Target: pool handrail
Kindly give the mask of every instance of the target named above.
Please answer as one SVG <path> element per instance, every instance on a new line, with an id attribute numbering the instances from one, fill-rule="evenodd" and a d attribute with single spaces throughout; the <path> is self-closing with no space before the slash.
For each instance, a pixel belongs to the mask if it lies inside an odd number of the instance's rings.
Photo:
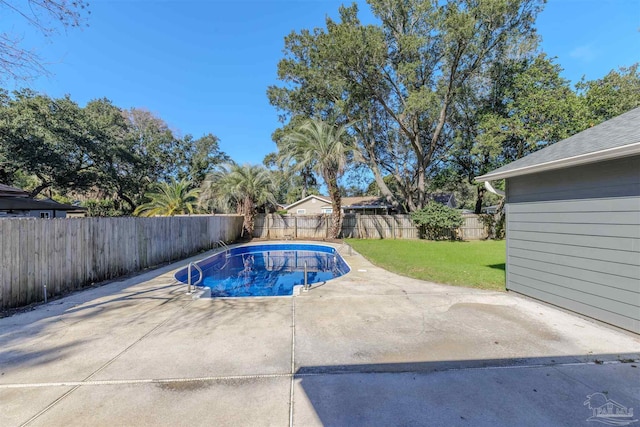
<path id="1" fill-rule="evenodd" d="M 187 286 L 188 284 L 187 294 L 191 294 L 192 282 L 192 267 L 194 267 L 198 271 L 200 275 L 198 280 L 193 284 L 194 287 L 199 285 L 203 280 L 204 279 L 204 275 L 202 270 L 199 265 L 193 262 L 190 262 L 188 266 L 187 275 Z"/>
<path id="2" fill-rule="evenodd" d="M 305 292 L 309 290 L 308 277 L 308 269 L 307 262 L 305 259 L 304 264 L 304 280 L 303 291 L 305 291 Z"/>
<path id="3" fill-rule="evenodd" d="M 228 245 L 222 240 L 217 241 L 217 243 L 218 248 L 219 247 L 221 246 L 225 249 L 225 253 L 227 257 L 228 257 L 230 253 L 230 249 Z"/>

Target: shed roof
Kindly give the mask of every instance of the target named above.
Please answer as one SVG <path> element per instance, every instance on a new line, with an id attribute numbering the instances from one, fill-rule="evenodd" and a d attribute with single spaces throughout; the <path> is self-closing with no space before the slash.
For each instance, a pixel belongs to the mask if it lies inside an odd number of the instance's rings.
<path id="1" fill-rule="evenodd" d="M 476 178 L 477 181 L 489 181 L 561 168 L 640 154 L 640 108 L 637 108 L 583 131 L 486 174 Z"/>

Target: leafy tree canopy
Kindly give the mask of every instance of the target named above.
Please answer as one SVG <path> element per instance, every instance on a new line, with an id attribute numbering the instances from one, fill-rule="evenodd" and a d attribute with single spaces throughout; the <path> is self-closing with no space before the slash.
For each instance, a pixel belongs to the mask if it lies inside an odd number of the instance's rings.
<path id="1" fill-rule="evenodd" d="M 113 198 L 126 204 L 125 212 L 134 210 L 152 183 L 185 179 L 198 187 L 206 175 L 215 165 L 227 160 L 228 156 L 219 149 L 218 139 L 211 134 L 195 139 L 190 135 L 178 139 L 162 119 L 143 109 L 122 110 L 107 99 L 95 99 L 82 108 L 69 97 L 56 99 L 27 90 L 18 91 L 10 94 L 0 89 L 0 182 L 8 184 L 27 184 L 34 196 L 51 189 L 80 198 Z M 36 179 L 24 179 L 31 176 Z"/>
<path id="2" fill-rule="evenodd" d="M 344 126 L 336 126 L 321 120 L 316 119 L 306 121 L 295 130 L 290 132 L 280 141 L 279 150 L 279 159 L 282 165 L 286 165 L 294 170 L 303 170 L 308 169 L 312 170 L 322 177 L 332 202 L 332 223 L 329 232 L 331 238 L 337 238 L 341 230 L 342 217 L 341 202 L 341 194 L 338 181 L 345 171 L 348 159 L 352 153 L 354 148 Z"/>
<path id="3" fill-rule="evenodd" d="M 202 192 L 200 198 L 200 203 L 203 208 L 209 211 L 219 209 L 225 212 L 235 211 L 239 214 L 244 215 L 243 230 L 251 237 L 254 227 L 254 217 L 259 207 L 265 209 L 269 206 L 275 206 L 276 202 L 274 195 L 274 185 L 271 172 L 262 165 L 240 165 L 233 163 L 227 163 L 217 167 L 214 171 L 208 174 L 202 185 Z"/>
<path id="4" fill-rule="evenodd" d="M 360 154 L 358 159 L 369 167 L 382 194 L 397 207 L 403 202 L 411 210 L 422 208 L 427 201 L 427 183 L 430 171 L 446 151 L 451 129 L 450 118 L 453 104 L 472 77 L 491 64 L 501 59 L 508 48 L 531 42 L 534 36 L 533 23 L 542 3 L 536 0 L 500 0 L 485 2 L 458 0 L 439 3 L 410 0 L 399 2 L 370 0 L 369 4 L 380 25 L 362 25 L 357 16 L 358 6 L 340 7 L 340 22 L 327 18 L 326 27 L 292 33 L 285 38 L 285 58 L 278 64 L 278 75 L 285 85 L 269 87 L 269 101 L 281 111 L 283 123 L 302 117 L 318 117 L 344 124 L 349 123 Z M 393 177 L 400 192 L 395 194 L 383 180 L 388 175 Z"/>
<path id="5" fill-rule="evenodd" d="M 589 119 L 588 126 L 593 126 L 603 121 L 610 119 L 626 112 L 632 109 L 640 106 L 640 75 L 639 64 L 636 63 L 628 67 L 621 67 L 618 71 L 612 70 L 603 78 L 590 81 L 583 79 L 577 86 L 579 93 L 586 104 L 586 108 L 589 114 Z"/>
<path id="6" fill-rule="evenodd" d="M 169 182 L 161 182 L 154 185 L 151 191 L 145 193 L 145 197 L 148 201 L 138 206 L 134 212 L 134 215 L 145 216 L 172 216 L 182 214 L 192 214 L 196 211 L 200 189 L 196 188 L 191 188 L 191 183 L 185 180 L 178 181 L 173 179 Z"/>

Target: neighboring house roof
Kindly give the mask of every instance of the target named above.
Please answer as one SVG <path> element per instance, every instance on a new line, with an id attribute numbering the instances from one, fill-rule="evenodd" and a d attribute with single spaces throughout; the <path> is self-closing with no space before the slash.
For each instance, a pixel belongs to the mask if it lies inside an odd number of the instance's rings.
<path id="1" fill-rule="evenodd" d="M 437 193 L 439 194 L 434 194 L 431 196 L 434 201 L 444 205 L 449 205 L 454 206 L 457 204 L 453 193 Z"/>
<path id="2" fill-rule="evenodd" d="M 439 203 L 446 204 L 450 199 L 452 195 L 453 194 L 436 194 L 432 196 L 433 200 Z"/>
<path id="3" fill-rule="evenodd" d="M 28 193 L 20 189 L 6 185 L 2 184 L 0 184 L 0 197 L 29 197 Z"/>
<path id="4" fill-rule="evenodd" d="M 384 197 L 368 196 L 362 196 L 358 197 L 341 197 L 341 207 L 344 209 L 387 209 L 392 207 L 393 205 L 387 202 Z M 285 207 L 288 211 L 296 206 L 305 202 L 313 198 L 324 203 L 320 208 L 331 208 L 332 204 L 330 198 L 325 196 L 310 195 L 291 204 Z M 453 193 L 441 193 L 430 196 L 437 202 L 446 205 L 456 205 L 455 197 Z"/>
<path id="5" fill-rule="evenodd" d="M 72 211 L 85 211 L 87 208 L 63 204 L 54 201 L 44 200 L 39 200 L 22 197 L 0 197 L 0 210 L 49 210 Z"/>
<path id="6" fill-rule="evenodd" d="M 583 131 L 486 174 L 476 178 L 476 181 L 489 181 L 561 168 L 640 154 L 640 108 L 637 108 Z"/>
<path id="7" fill-rule="evenodd" d="M 382 198 L 378 197 L 366 196 L 360 197 L 341 197 L 341 206 L 344 208 L 354 209 L 379 208 L 387 208 L 392 206 Z"/>
<path id="8" fill-rule="evenodd" d="M 286 207 L 287 211 L 294 207 L 309 200 L 314 198 L 324 203 L 325 203 L 331 204 L 331 200 L 329 198 L 322 196 L 314 195 L 310 195 L 293 203 L 287 206 Z"/>

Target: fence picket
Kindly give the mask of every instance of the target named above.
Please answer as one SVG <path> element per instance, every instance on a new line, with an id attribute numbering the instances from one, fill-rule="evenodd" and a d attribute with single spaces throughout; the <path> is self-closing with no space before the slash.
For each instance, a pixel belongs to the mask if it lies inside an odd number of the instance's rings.
<path id="1" fill-rule="evenodd" d="M 198 251 L 212 248 L 218 240 L 232 241 L 239 237 L 242 227 L 242 217 L 237 215 L 209 216 L 199 216 L 142 218 L 84 218 L 62 219 L 10 218 L 0 219 L 0 308 L 13 308 L 44 300 L 43 285 L 47 286 L 49 297 L 64 294 L 87 285 L 169 261 L 183 258 Z"/>
<path id="2" fill-rule="evenodd" d="M 261 214 L 256 216 L 253 237 L 260 238 L 281 239 L 286 238 L 309 239 L 324 239 L 328 237 L 330 221 L 330 217 L 326 215 L 295 215 Z M 341 233 L 341 237 L 350 238 L 397 239 L 419 239 L 419 233 L 409 215 L 356 215 L 348 214 L 344 216 Z M 485 227 L 474 214 L 463 214 L 464 223 L 457 231 L 457 236 L 463 240 L 479 240 L 487 238 L 487 232 Z"/>

